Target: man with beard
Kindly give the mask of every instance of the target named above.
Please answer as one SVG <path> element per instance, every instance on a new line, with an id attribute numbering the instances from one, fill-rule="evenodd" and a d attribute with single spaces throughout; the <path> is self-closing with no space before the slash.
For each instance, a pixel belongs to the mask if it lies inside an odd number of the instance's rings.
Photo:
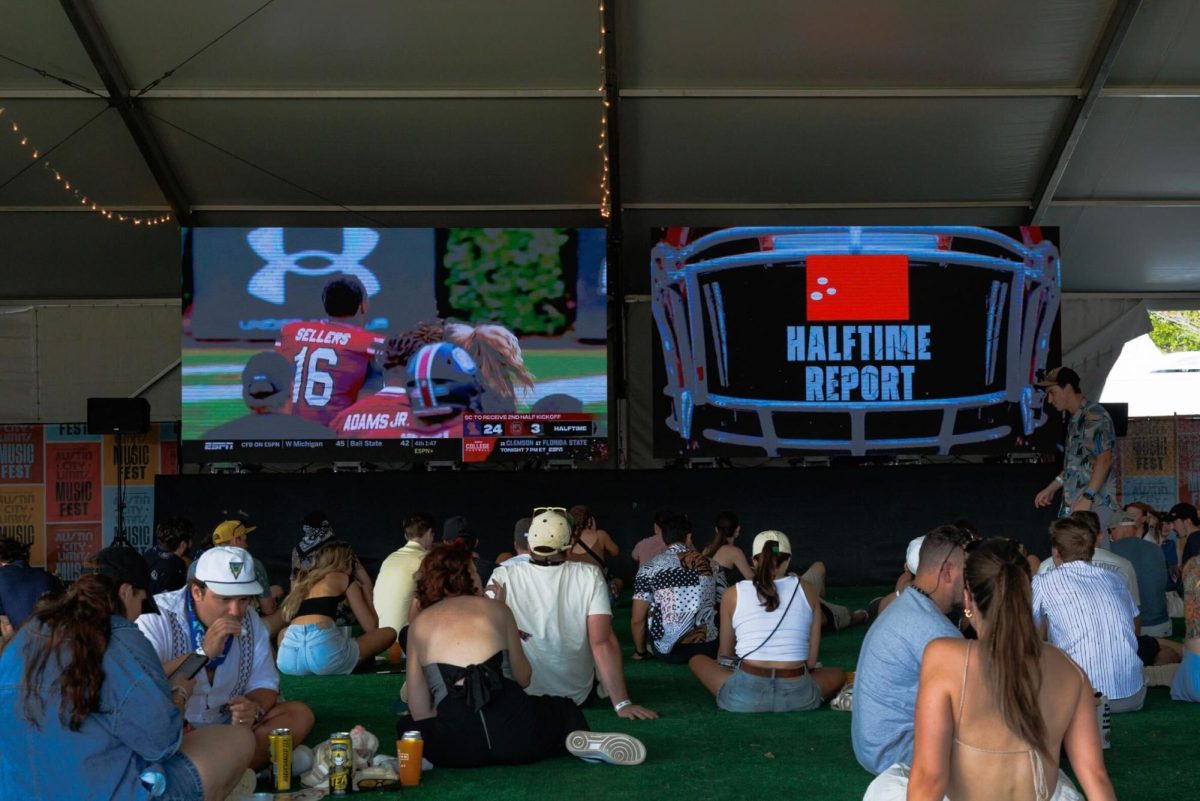
<path id="1" fill-rule="evenodd" d="M 864 639 L 857 665 L 852 712 L 852 745 L 858 762 L 872 774 L 878 774 L 897 763 L 911 765 L 914 745 L 914 713 L 922 659 L 927 644 L 935 638 L 963 636 L 946 616 L 963 603 L 963 570 L 966 546 L 972 537 L 955 526 L 942 525 L 929 532 L 921 545 L 917 572 L 912 582 L 872 625 Z"/>
<path id="2" fill-rule="evenodd" d="M 692 656 L 705 655 L 715 658 L 718 650 L 717 608 L 726 589 L 725 575 L 719 564 L 693 547 L 691 522 L 686 515 L 677 514 L 664 521 L 661 528 L 666 550 L 642 566 L 635 577 L 631 624 L 635 659 L 642 659 L 653 653 L 669 663 L 686 664 Z M 646 650 L 648 634 L 650 651 Z"/>

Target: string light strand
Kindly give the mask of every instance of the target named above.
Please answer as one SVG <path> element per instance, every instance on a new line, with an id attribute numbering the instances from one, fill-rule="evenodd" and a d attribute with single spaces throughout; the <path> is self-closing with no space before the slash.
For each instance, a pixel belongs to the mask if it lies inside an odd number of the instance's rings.
<path id="1" fill-rule="evenodd" d="M 20 147 L 27 151 L 35 164 L 40 165 L 53 179 L 59 186 L 61 190 L 78 200 L 81 205 L 108 220 L 120 223 L 126 223 L 136 226 L 152 227 L 169 222 L 174 218 L 170 213 L 154 216 L 126 215 L 113 210 L 88 195 L 48 160 L 46 156 L 63 142 L 44 152 L 32 143 L 26 135 L 22 133 L 22 128 L 10 115 L 6 115 L 6 108 L 0 105 L 0 127 L 9 132 Z M 80 126 L 72 135 L 85 126 Z M 16 175 L 23 174 L 23 170 Z"/>
<path id="2" fill-rule="evenodd" d="M 611 215 L 611 205 L 608 139 L 607 135 L 609 102 L 606 91 L 607 78 L 606 55 L 606 33 L 604 0 L 598 3 L 599 38 L 597 50 L 600 63 L 600 80 L 598 91 L 602 100 L 598 149 L 602 160 L 602 172 L 600 186 L 601 193 L 599 210 L 602 217 L 608 219 Z"/>

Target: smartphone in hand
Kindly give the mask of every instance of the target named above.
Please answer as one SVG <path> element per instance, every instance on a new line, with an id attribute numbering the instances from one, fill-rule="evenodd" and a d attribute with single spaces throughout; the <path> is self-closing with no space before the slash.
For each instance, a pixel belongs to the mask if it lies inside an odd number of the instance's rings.
<path id="1" fill-rule="evenodd" d="M 206 666 L 208 662 L 208 657 L 203 654 L 192 652 L 168 677 L 169 679 L 180 677 L 187 679 L 192 679 L 198 674 L 200 670 Z"/>

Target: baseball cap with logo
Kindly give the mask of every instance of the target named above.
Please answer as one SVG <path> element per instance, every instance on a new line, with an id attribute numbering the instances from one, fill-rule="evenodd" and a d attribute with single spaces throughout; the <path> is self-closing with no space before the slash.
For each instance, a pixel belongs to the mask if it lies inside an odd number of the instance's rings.
<path id="1" fill-rule="evenodd" d="M 1110 529 L 1126 526 L 1136 526 L 1136 518 L 1133 513 L 1126 511 L 1122 511 L 1114 514 L 1109 525 Z"/>
<path id="2" fill-rule="evenodd" d="M 908 571 L 914 575 L 918 572 L 918 568 L 920 559 L 920 550 L 926 536 L 922 535 L 911 540 L 907 548 L 905 564 Z"/>
<path id="3" fill-rule="evenodd" d="M 263 351 L 252 356 L 247 362 L 242 373 L 243 399 L 247 406 L 281 408 L 286 401 L 293 382 L 295 368 L 291 361 L 274 351 Z"/>
<path id="4" fill-rule="evenodd" d="M 572 526 L 563 507 L 543 507 L 534 510 L 535 514 L 531 521 L 527 535 L 527 540 L 531 551 L 535 554 L 546 556 L 562 552 L 570 545 Z"/>
<path id="5" fill-rule="evenodd" d="M 1080 378 L 1077 372 L 1068 367 L 1061 366 L 1052 369 L 1047 372 L 1041 380 L 1037 381 L 1035 385 L 1040 387 L 1047 388 L 1053 386 L 1063 386 L 1072 385 L 1075 387 L 1080 387 Z"/>
<path id="6" fill-rule="evenodd" d="M 84 571 L 106 576 L 114 581 L 118 586 L 127 583 L 136 589 L 149 590 L 151 579 L 148 565 L 144 557 L 132 548 L 123 546 L 113 546 L 101 550 L 84 563 Z M 143 614 L 158 614 L 159 610 L 152 595 L 148 594 L 141 609 Z"/>
<path id="7" fill-rule="evenodd" d="M 244 549 L 230 546 L 218 546 L 205 551 L 197 561 L 195 577 L 216 594 L 226 597 L 258 597 L 265 591 L 256 579 L 253 557 Z"/>
<path id="8" fill-rule="evenodd" d="M 751 554 L 754 556 L 761 554 L 771 542 L 776 545 L 776 553 L 781 554 L 792 554 L 790 540 L 787 535 L 782 532 L 774 530 L 766 530 L 756 535 L 753 542 Z"/>
<path id="9" fill-rule="evenodd" d="M 224 545 L 233 541 L 236 537 L 248 534 L 256 530 L 256 527 L 247 527 L 244 521 L 238 520 L 226 520 L 218 525 L 213 531 L 212 540 L 214 545 Z"/>

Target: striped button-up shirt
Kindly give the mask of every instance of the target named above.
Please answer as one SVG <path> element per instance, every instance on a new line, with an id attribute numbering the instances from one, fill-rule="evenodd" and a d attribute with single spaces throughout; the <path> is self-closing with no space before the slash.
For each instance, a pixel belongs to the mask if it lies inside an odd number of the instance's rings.
<path id="1" fill-rule="evenodd" d="M 1085 672 L 1094 687 L 1112 699 L 1121 699 L 1136 694 L 1143 686 L 1142 665 L 1137 653 L 1137 643 L 1133 623 L 1138 610 L 1129 591 L 1117 573 L 1084 561 L 1073 561 L 1045 574 L 1036 576 L 1033 581 L 1033 611 L 1035 622 L 1039 627 L 1047 621 L 1050 642 L 1067 653 Z"/>

